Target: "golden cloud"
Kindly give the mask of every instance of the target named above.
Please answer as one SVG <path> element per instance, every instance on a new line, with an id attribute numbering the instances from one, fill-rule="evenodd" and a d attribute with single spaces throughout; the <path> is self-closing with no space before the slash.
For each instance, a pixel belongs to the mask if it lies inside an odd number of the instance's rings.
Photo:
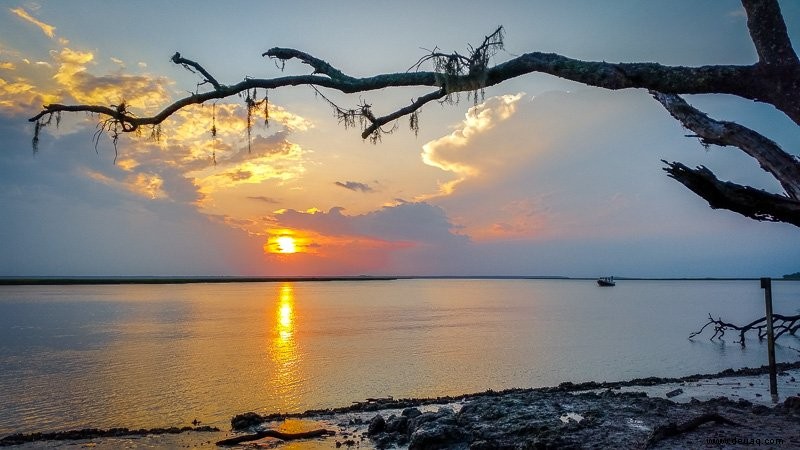
<path id="1" fill-rule="evenodd" d="M 424 144 L 421 156 L 425 164 L 456 174 L 457 178 L 441 185 L 439 194 L 433 196 L 451 194 L 457 185 L 466 179 L 479 174 L 480 169 L 464 157 L 460 150 L 468 145 L 475 137 L 492 129 L 497 123 L 506 120 L 516 112 L 516 104 L 526 93 L 520 93 L 515 95 L 508 95 L 493 97 L 480 104 L 470 108 L 461 124 L 450 134 Z"/>
<path id="2" fill-rule="evenodd" d="M 16 8 L 10 9 L 10 13 L 11 12 L 20 18 L 38 27 L 45 35 L 51 39 L 55 37 L 55 27 L 51 25 L 45 23 L 37 19 L 32 16 L 25 10 L 21 7 Z"/>
<path id="3" fill-rule="evenodd" d="M 139 173 L 132 177 L 129 177 L 127 185 L 131 191 L 138 194 L 151 199 L 162 198 L 168 198 L 162 188 L 165 181 L 157 174 Z"/>
<path id="4" fill-rule="evenodd" d="M 158 139 L 150 139 L 149 130 L 142 130 L 142 134 L 125 134 L 119 144 L 119 156 L 114 166 L 97 170 L 81 169 L 84 176 L 98 183 L 149 199 L 165 199 L 192 204 L 203 212 L 211 212 L 205 205 L 215 203 L 209 193 L 235 189 L 240 185 L 265 183 L 280 184 L 300 177 L 305 173 L 306 151 L 288 139 L 291 132 L 308 130 L 314 124 L 278 105 L 270 104 L 270 130 L 256 117 L 248 134 L 246 106 L 242 103 L 219 102 L 215 104 L 197 105 L 179 111 L 162 124 L 163 132 Z M 139 115 L 153 114 L 172 101 L 171 80 L 161 77 L 123 72 L 124 62 L 113 57 L 103 57 L 91 51 L 54 45 L 48 61 L 24 60 L 22 53 L 9 58 L 10 50 L 2 50 L 0 87 L 0 106 L 4 113 L 10 111 L 30 113 L 47 103 L 71 103 L 113 105 L 124 100 L 131 110 Z M 95 70 L 96 61 L 112 61 L 120 66 L 114 73 L 97 74 Z M 248 219 L 248 212 L 234 204 L 212 212 L 228 213 L 238 211 L 231 220 Z M 71 119 L 57 131 L 53 128 L 52 133 L 70 133 L 75 122 Z M 85 126 L 95 120 L 80 116 L 79 122 Z M 102 138 L 101 149 L 108 148 L 107 139 Z M 265 233 L 263 220 L 257 232 Z M 27 61 L 16 67 L 12 61 Z M 139 63 L 135 69 L 140 70 L 147 64 Z M 252 225 L 247 227 L 252 233 L 256 226 Z M 211 135 L 212 127 L 216 129 L 216 136 Z M 219 195 L 235 195 L 236 191 Z"/>
<path id="5" fill-rule="evenodd" d="M 123 101 L 131 107 L 146 111 L 161 107 L 171 98 L 165 87 L 172 83 L 164 77 L 153 77 L 145 75 L 135 75 L 119 74 L 100 76 L 96 76 L 87 72 L 87 64 L 94 60 L 94 53 L 78 51 L 68 48 L 64 48 L 57 52 L 53 51 L 53 56 L 58 66 L 57 73 L 52 77 L 64 91 L 63 95 L 70 97 L 81 103 L 98 104 L 117 104 Z"/>
<path id="6" fill-rule="evenodd" d="M 167 194 L 162 190 L 164 181 L 159 175 L 150 173 L 143 173 L 133 174 L 125 178 L 122 182 L 97 171 L 86 169 L 84 173 L 87 177 L 97 182 L 122 190 L 128 191 L 150 199 L 168 199 Z"/>
<path id="7" fill-rule="evenodd" d="M 270 104 L 269 109 L 269 113 L 270 121 L 276 121 L 285 127 L 288 131 L 306 131 L 313 127 L 313 123 L 310 121 L 300 116 L 287 111 L 283 107 Z"/>
<path id="8" fill-rule="evenodd" d="M 30 81 L 23 78 L 18 78 L 14 81 L 9 82 L 0 77 L 0 105 L 5 113 L 14 113 L 29 112 L 31 107 L 54 102 L 57 97 L 53 95 L 44 94 L 40 93 Z"/>
<path id="9" fill-rule="evenodd" d="M 224 189 L 230 189 L 242 184 L 260 184 L 269 180 L 284 182 L 301 177 L 305 170 L 303 152 L 299 145 L 292 143 L 286 143 L 287 153 L 269 154 L 235 164 L 228 170 L 219 173 L 219 167 L 211 167 L 195 174 L 197 177 L 196 182 L 203 192 L 207 194 Z"/>

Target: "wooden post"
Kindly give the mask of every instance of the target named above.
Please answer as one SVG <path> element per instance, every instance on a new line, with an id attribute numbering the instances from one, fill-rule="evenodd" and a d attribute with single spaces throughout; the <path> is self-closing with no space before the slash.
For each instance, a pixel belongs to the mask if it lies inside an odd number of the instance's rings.
<path id="1" fill-rule="evenodd" d="M 777 377 L 774 342 L 773 320 L 771 282 L 771 278 L 761 278 L 761 288 L 765 290 L 766 316 L 768 347 L 769 370 L 770 390 L 773 402 L 777 403 L 778 399 L 777 386 Z"/>

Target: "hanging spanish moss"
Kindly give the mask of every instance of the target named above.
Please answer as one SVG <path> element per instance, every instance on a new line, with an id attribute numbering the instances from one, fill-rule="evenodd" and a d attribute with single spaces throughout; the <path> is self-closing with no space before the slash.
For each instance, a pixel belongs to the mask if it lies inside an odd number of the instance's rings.
<path id="1" fill-rule="evenodd" d="M 419 111 L 415 111 L 409 115 L 409 127 L 414 133 L 416 138 L 417 135 L 418 137 L 419 129 Z"/>
<path id="2" fill-rule="evenodd" d="M 162 129 L 161 124 L 157 124 L 157 125 L 152 126 L 151 130 L 150 139 L 155 142 L 160 143 L 161 141 L 162 133 Z"/>
<path id="3" fill-rule="evenodd" d="M 217 137 L 216 118 L 215 111 L 216 103 L 212 103 L 212 125 L 211 129 L 212 141 L 212 162 L 216 167 L 216 145 Z"/>
<path id="4" fill-rule="evenodd" d="M 263 100 L 264 106 L 264 122 L 265 126 L 269 126 L 269 105 L 268 90 L 265 90 L 265 95 Z"/>

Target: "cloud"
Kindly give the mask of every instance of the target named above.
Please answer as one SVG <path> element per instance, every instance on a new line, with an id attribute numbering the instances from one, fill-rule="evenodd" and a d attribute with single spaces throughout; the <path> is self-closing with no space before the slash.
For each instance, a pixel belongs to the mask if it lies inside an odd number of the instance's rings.
<path id="1" fill-rule="evenodd" d="M 271 204 L 276 204 L 280 203 L 279 201 L 271 197 L 263 196 L 248 196 L 245 198 Z"/>
<path id="2" fill-rule="evenodd" d="M 286 130 L 282 130 L 268 136 L 258 135 L 252 140 L 249 146 L 245 144 L 240 147 L 236 152 L 217 161 L 224 164 L 235 164 L 244 162 L 255 159 L 262 158 L 278 157 L 291 158 L 299 156 L 300 147 L 291 143 L 288 139 L 289 132 Z"/>
<path id="3" fill-rule="evenodd" d="M 499 212 L 495 217 L 496 221 L 487 228 L 477 230 L 474 234 L 475 238 L 490 239 L 512 239 L 537 237 L 543 233 L 552 219 L 549 209 L 543 201 L 538 201 L 535 197 L 511 200 L 500 205 Z"/>
<path id="4" fill-rule="evenodd" d="M 15 70 L 16 68 L 15 64 L 11 62 L 5 61 L 0 61 L 0 69 L 5 70 Z"/>
<path id="5" fill-rule="evenodd" d="M 170 97 L 166 87 L 173 83 L 165 77 L 156 77 L 144 75 L 113 74 L 98 76 L 92 74 L 87 71 L 87 65 L 95 60 L 94 53 L 64 48 L 59 51 L 50 52 L 58 68 L 53 78 L 63 90 L 63 95 L 80 103 L 108 105 L 115 104 L 125 101 L 128 106 L 147 112 L 163 107 Z"/>
<path id="6" fill-rule="evenodd" d="M 480 175 L 481 168 L 473 164 L 461 154 L 463 149 L 469 145 L 476 137 L 489 131 L 499 122 L 505 121 L 515 113 L 517 103 L 525 94 L 519 93 L 514 95 L 507 95 L 492 97 L 484 102 L 469 109 L 465 118 L 452 133 L 431 141 L 423 145 L 422 160 L 426 164 L 455 174 L 457 178 L 441 185 L 440 195 L 450 195 L 457 185 L 468 178 Z"/>
<path id="7" fill-rule="evenodd" d="M 253 172 L 242 170 L 234 170 L 236 171 L 226 172 L 220 175 L 227 177 L 232 181 L 236 182 L 237 181 L 242 181 L 249 180 L 253 176 Z"/>
<path id="8" fill-rule="evenodd" d="M 52 103 L 56 98 L 55 96 L 41 93 L 31 81 L 23 77 L 19 77 L 14 80 L 10 81 L 0 78 L 0 107 L 0 114 L 9 115 L 17 115 L 30 112 L 32 107 L 38 107 L 43 104 Z"/>
<path id="9" fill-rule="evenodd" d="M 334 184 L 343 188 L 353 191 L 367 193 L 374 192 L 374 189 L 367 184 L 353 181 L 347 181 L 343 182 L 337 181 Z"/>
<path id="10" fill-rule="evenodd" d="M 361 236 L 388 241 L 406 241 L 419 244 L 423 243 L 441 245 L 449 243 L 462 243 L 467 241 L 466 237 L 452 232 L 456 227 L 451 223 L 443 209 L 427 203 L 404 203 L 392 206 L 386 206 L 378 210 L 359 215 L 349 216 L 343 214 L 343 208 L 338 207 L 332 208 L 327 212 L 307 213 L 289 209 L 275 216 L 275 220 L 283 227 L 306 230 L 311 230 L 324 235 L 340 235 Z"/>
<path id="11" fill-rule="evenodd" d="M 313 127 L 313 122 L 298 115 L 290 112 L 281 106 L 270 103 L 269 106 L 269 118 L 270 122 L 278 122 L 290 132 L 299 131 L 306 131 Z"/>
<path id="12" fill-rule="evenodd" d="M 35 18 L 29 14 L 26 10 L 21 7 L 10 9 L 11 12 L 20 18 L 38 27 L 45 35 L 51 39 L 55 37 L 55 27 L 51 25 L 45 23 Z"/>
<path id="13" fill-rule="evenodd" d="M 291 236 L 300 250 L 297 254 L 285 255 L 269 253 L 267 257 L 279 259 L 284 271 L 304 273 L 369 273 L 410 274 L 417 270 L 421 273 L 445 273 L 453 263 L 448 257 L 461 254 L 468 249 L 470 243 L 467 237 L 456 233 L 457 227 L 453 225 L 441 208 L 425 203 L 402 203 L 359 215 L 345 215 L 343 208 L 335 207 L 326 212 L 314 211 L 281 210 L 268 220 L 269 232 L 265 250 L 274 253 L 278 236 Z"/>

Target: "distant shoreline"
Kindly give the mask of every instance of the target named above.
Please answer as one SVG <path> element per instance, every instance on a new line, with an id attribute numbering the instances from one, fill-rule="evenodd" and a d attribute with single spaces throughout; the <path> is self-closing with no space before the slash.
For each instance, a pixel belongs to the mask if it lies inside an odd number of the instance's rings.
<path id="1" fill-rule="evenodd" d="M 365 276 L 314 276 L 272 277 L 205 276 L 191 277 L 118 277 L 114 276 L 104 277 L 0 277 L 0 286 L 20 286 L 29 285 L 33 286 L 50 285 L 116 285 L 139 284 L 208 284 L 231 283 L 265 283 L 288 282 L 323 282 L 346 281 L 388 281 L 422 279 L 445 280 L 449 279 L 460 280 L 592 280 L 596 278 L 556 276 Z M 619 281 L 758 281 L 759 277 L 747 278 L 696 277 L 644 278 L 618 276 L 614 278 Z M 773 281 L 793 281 L 785 278 L 772 278 Z"/>
<path id="2" fill-rule="evenodd" d="M 0 285 L 114 285 L 137 284 L 207 284 L 230 283 L 257 283 L 272 282 L 343 281 L 394 281 L 398 277 L 362 277 L 356 276 L 354 277 L 36 277 L 14 278 L 0 278 Z"/>

